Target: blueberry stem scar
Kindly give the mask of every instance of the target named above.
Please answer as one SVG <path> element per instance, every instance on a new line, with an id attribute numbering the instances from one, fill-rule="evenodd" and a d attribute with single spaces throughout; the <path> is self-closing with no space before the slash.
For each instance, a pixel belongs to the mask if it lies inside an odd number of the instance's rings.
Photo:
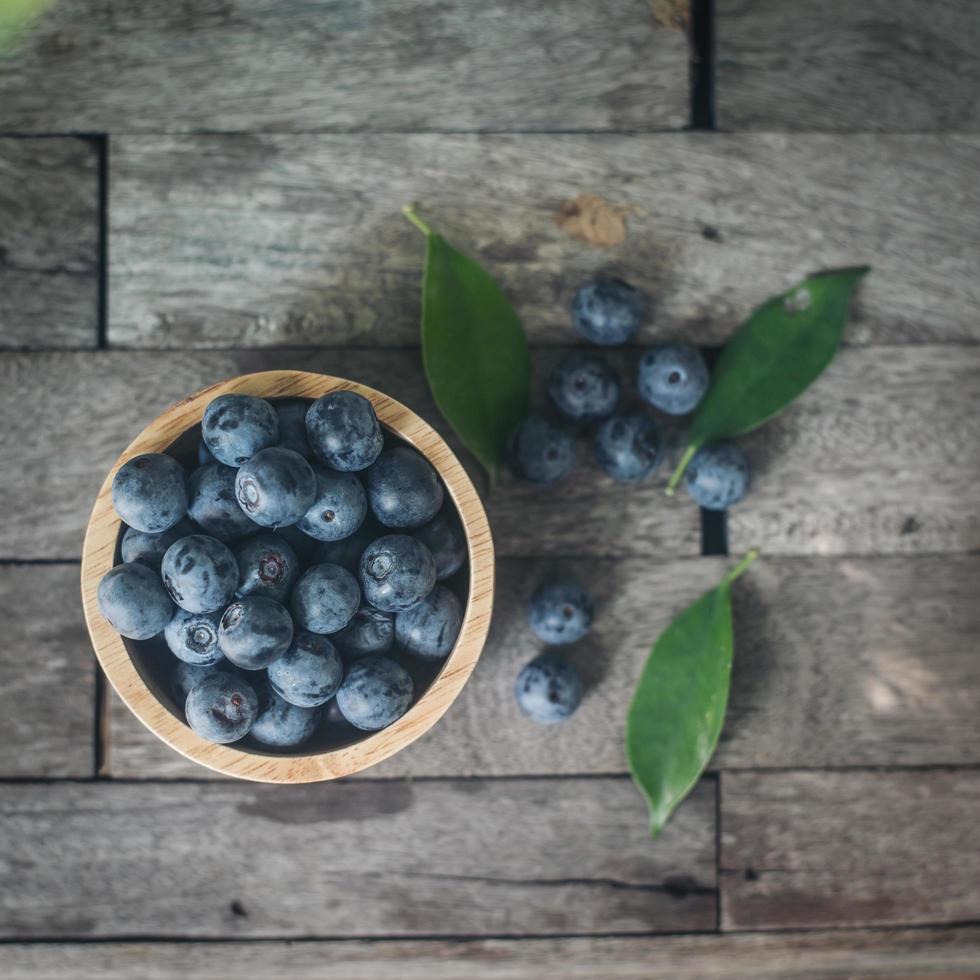
<path id="1" fill-rule="evenodd" d="M 673 496 L 677 486 L 681 479 L 689 463 L 700 447 L 696 444 L 692 444 L 688 446 L 673 473 L 664 492 L 669 496 Z"/>
<path id="2" fill-rule="evenodd" d="M 413 204 L 408 204 L 402 207 L 403 213 L 409 221 L 425 235 L 428 237 L 432 234 L 431 230 L 416 213 Z"/>
<path id="3" fill-rule="evenodd" d="M 759 550 L 754 548 L 747 553 L 743 559 L 726 574 L 721 583 L 722 587 L 731 585 L 759 556 Z"/>

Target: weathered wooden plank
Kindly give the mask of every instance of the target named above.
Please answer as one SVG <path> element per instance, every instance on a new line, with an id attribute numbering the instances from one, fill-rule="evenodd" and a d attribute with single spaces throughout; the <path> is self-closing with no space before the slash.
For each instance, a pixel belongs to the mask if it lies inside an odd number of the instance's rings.
<path id="1" fill-rule="evenodd" d="M 629 779 L 432 782 L 352 782 L 291 787 L 263 787 L 247 784 L 28 784 L 7 786 L 0 800 L 4 832 L 0 845 L 7 867 L 16 867 L 0 891 L 0 935 L 16 938 L 144 935 L 189 937 L 487 935 L 705 930 L 715 923 L 714 783 L 702 782 L 657 842 L 650 842 L 643 803 Z"/>
<path id="2" fill-rule="evenodd" d="M 973 503 L 980 478 L 980 417 L 975 410 L 976 393 L 980 390 L 980 349 L 973 347 L 888 347 L 843 353 L 800 402 L 742 442 L 754 466 L 754 485 L 749 496 L 728 513 L 729 546 L 734 553 L 755 545 L 770 553 L 897 553 L 980 550 L 980 515 Z"/>
<path id="3" fill-rule="evenodd" d="M 980 575 L 980 555 L 939 557 L 856 559 L 761 559 L 735 591 L 736 657 L 728 718 L 712 768 L 965 764 L 980 763 L 980 727 L 975 694 L 980 677 L 976 646 L 980 615 L 973 597 Z M 397 756 L 364 773 L 364 777 L 625 773 L 622 739 L 625 709 L 653 640 L 679 610 L 719 580 L 726 563 L 721 559 L 630 561 L 537 562 L 506 560 L 499 562 L 494 621 L 490 639 L 473 677 L 451 710 L 430 733 Z M 518 669 L 540 649 L 526 623 L 524 603 L 536 584 L 549 572 L 577 575 L 593 591 L 599 610 L 591 636 L 567 652 L 586 678 L 588 693 L 574 719 L 545 730 L 522 718 L 511 694 Z M 213 778 L 211 773 L 178 755 L 144 728 L 117 698 L 112 698 L 108 761 L 111 775 L 129 778 Z"/>
<path id="4" fill-rule="evenodd" d="M 94 141 L 77 138 L 0 138 L 0 347 L 60 348 L 97 346 L 99 257 L 98 252 L 99 220 L 98 152 Z"/>
<path id="5" fill-rule="evenodd" d="M 460 980 L 521 980 L 558 975 L 573 980 L 839 980 L 858 977 L 896 980 L 941 976 L 942 980 L 966 980 L 980 972 L 980 929 L 968 928 L 804 932 L 800 933 L 514 940 L 430 940 L 209 943 L 146 942 L 9 944 L 2 949 L 7 980 L 131 980 L 135 975 L 146 980 L 211 980 L 216 976 L 234 976 L 243 980 Z"/>
<path id="6" fill-rule="evenodd" d="M 95 708 L 95 663 L 87 642 L 79 595 L 77 564 L 60 565 L 0 565 L 0 607 L 4 612 L 4 640 L 0 647 L 0 740 L 4 748 L 0 761 L 0 777 L 92 777 L 94 770 Z"/>
<path id="7" fill-rule="evenodd" d="M 300 7 L 277 0 L 238 0 L 176 7 L 165 0 L 140 0 L 121 6 L 81 0 L 64 0 L 40 22 L 35 35 L 0 68 L 0 128 L 23 131 L 84 130 L 120 132 L 194 130 L 256 131 L 433 130 L 642 130 L 683 127 L 688 122 L 688 51 L 683 35 L 657 26 L 645 0 L 629 0 L 604 11 L 588 0 L 567 0 L 531 8 L 517 0 L 481 4 L 478 0 L 412 0 L 393 7 L 382 0 L 314 1 Z"/>
<path id="8" fill-rule="evenodd" d="M 0 518 L 0 557 L 75 557 L 80 553 L 83 531 L 99 486 L 116 456 L 152 418 L 177 400 L 216 381 L 249 371 L 291 368 L 335 374 L 370 384 L 405 402 L 444 432 L 446 428 L 428 393 L 418 352 L 349 350 L 203 353 L 112 352 L 10 355 L 0 360 L 0 417 L 4 418 L 4 466 L 0 468 L 0 492 L 7 503 Z M 688 500 L 668 500 L 662 492 L 667 467 L 649 485 L 639 488 L 614 485 L 591 461 L 590 447 L 581 445 L 579 475 L 552 492 L 515 486 L 510 476 L 502 480 L 487 504 L 499 554 L 563 554 L 604 555 L 622 553 L 693 555 L 699 551 L 698 513 Z M 543 376 L 558 355 L 550 350 L 537 355 L 537 397 L 543 398 Z M 596 501 L 603 500 L 602 513 L 617 516 L 614 522 L 602 521 Z"/>
<path id="9" fill-rule="evenodd" d="M 609 269 L 650 291 L 656 315 L 637 337 L 644 341 L 682 335 L 697 343 L 720 343 L 756 305 L 815 269 L 870 262 L 875 268 L 860 290 L 849 342 L 973 341 L 980 338 L 980 288 L 975 274 L 980 238 L 973 216 L 980 208 L 975 174 L 980 166 L 980 139 L 967 137 L 686 134 L 635 137 L 593 136 L 226 136 L 121 138 L 113 140 L 109 338 L 113 344 L 150 347 L 416 345 L 424 240 L 400 213 L 409 200 L 456 244 L 482 261 L 506 288 L 535 343 L 575 344 L 568 308 L 575 289 L 598 269 Z M 603 252 L 569 238 L 552 220 L 562 200 L 590 190 L 631 208 L 625 244 Z"/>
<path id="10" fill-rule="evenodd" d="M 777 928 L 932 923 L 976 920 L 980 912 L 980 856 L 975 845 L 976 815 L 980 806 L 980 771 L 971 770 L 744 773 L 724 773 L 721 778 L 721 859 L 722 927 L 728 929 Z"/>
<path id="11" fill-rule="evenodd" d="M 788 5 L 777 0 L 718 0 L 715 6 L 717 47 L 716 60 L 717 124 L 724 129 L 932 132 L 980 130 L 980 56 L 980 23 L 973 0 L 937 0 L 924 7 L 913 0 L 867 0 L 859 4 L 843 0 L 829 0 L 820 4 Z"/>

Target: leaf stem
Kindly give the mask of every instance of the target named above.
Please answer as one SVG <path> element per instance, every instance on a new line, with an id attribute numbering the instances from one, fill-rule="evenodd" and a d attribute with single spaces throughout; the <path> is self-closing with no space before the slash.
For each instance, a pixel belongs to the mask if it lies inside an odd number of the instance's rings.
<path id="1" fill-rule="evenodd" d="M 682 457 L 674 471 L 667 485 L 665 492 L 668 496 L 673 496 L 678 485 L 689 463 L 699 448 L 696 444 L 691 444 L 685 451 Z"/>
<path id="2" fill-rule="evenodd" d="M 726 586 L 731 584 L 759 557 L 759 550 L 754 548 L 747 553 L 743 559 L 726 574 L 722 581 L 721 585 Z"/>
<path id="3" fill-rule="evenodd" d="M 402 207 L 403 213 L 409 221 L 427 237 L 432 234 L 431 230 L 420 217 L 416 214 L 413 204 L 408 204 Z"/>

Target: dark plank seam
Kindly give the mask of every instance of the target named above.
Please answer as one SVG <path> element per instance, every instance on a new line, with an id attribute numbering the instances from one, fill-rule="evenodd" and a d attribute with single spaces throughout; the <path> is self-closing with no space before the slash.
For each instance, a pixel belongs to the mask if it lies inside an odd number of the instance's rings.
<path id="1" fill-rule="evenodd" d="M 691 58 L 691 129 L 712 131 L 716 129 L 715 114 L 715 74 L 714 70 L 715 50 L 715 0 L 693 0 L 691 7 L 690 32 Z"/>

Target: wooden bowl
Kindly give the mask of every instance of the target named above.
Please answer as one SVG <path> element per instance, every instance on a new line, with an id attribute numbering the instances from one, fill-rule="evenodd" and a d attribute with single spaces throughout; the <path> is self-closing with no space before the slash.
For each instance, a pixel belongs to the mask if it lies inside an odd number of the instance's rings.
<path id="1" fill-rule="evenodd" d="M 297 783 L 331 779 L 356 773 L 397 753 L 432 727 L 456 698 L 473 669 L 482 650 L 490 624 L 494 586 L 494 552 L 487 518 L 474 486 L 447 444 L 428 424 L 402 404 L 373 389 L 348 380 L 298 371 L 271 371 L 241 376 L 207 388 L 175 404 L 151 423 L 119 457 L 102 486 L 87 527 L 81 566 L 81 589 L 87 625 L 98 660 L 114 689 L 140 721 L 172 748 L 200 764 L 229 775 L 262 782 Z M 192 731 L 166 702 L 175 703 L 139 656 L 139 645 L 120 636 L 100 614 L 96 593 L 101 578 L 116 564 L 122 524 L 111 503 L 111 484 L 116 471 L 125 461 L 141 453 L 189 450 L 208 404 L 220 394 L 241 393 L 270 398 L 297 397 L 314 399 L 334 390 L 353 390 L 371 401 L 382 425 L 421 452 L 437 470 L 460 516 L 468 547 L 468 598 L 457 643 L 426 690 L 405 715 L 387 728 L 349 744 L 303 755 L 276 755 L 208 742 Z"/>

